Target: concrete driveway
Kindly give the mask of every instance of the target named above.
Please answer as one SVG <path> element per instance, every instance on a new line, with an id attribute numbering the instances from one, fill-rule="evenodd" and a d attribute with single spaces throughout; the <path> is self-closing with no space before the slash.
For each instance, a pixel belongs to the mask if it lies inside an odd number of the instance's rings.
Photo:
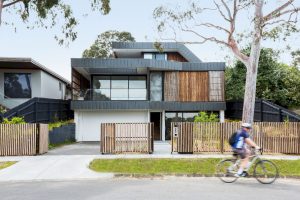
<path id="1" fill-rule="evenodd" d="M 80 142 L 82 143 L 77 143 L 69 145 L 67 145 L 51 150 L 46 154 L 44 155 L 100 155 L 100 143 L 98 142 Z M 164 142 L 156 141 L 158 142 L 154 142 L 154 150 L 155 150 L 153 154 L 158 155 L 170 155 L 171 153 L 171 146 L 169 142 Z"/>

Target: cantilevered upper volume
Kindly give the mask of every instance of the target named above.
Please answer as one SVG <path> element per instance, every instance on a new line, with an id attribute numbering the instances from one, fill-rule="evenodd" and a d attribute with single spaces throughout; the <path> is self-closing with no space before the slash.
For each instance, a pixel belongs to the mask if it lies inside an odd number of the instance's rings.
<path id="1" fill-rule="evenodd" d="M 128 58 L 128 56 L 136 56 L 140 54 L 140 52 L 159 52 L 159 50 L 155 47 L 155 43 L 151 42 L 113 42 L 112 45 L 113 50 L 117 58 L 124 58 L 124 57 Z M 195 62 L 197 63 L 202 61 L 191 51 L 183 44 L 182 43 L 168 42 L 162 42 L 160 43 L 159 43 L 164 53 L 171 52 L 177 52 L 182 56 L 189 62 Z"/>

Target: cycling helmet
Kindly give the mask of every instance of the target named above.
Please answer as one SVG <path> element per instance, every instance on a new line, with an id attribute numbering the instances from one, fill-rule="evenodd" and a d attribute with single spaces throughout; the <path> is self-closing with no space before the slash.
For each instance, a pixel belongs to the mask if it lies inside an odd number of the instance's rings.
<path id="1" fill-rule="evenodd" d="M 251 129 L 252 127 L 253 126 L 249 123 L 242 123 L 242 127 Z"/>

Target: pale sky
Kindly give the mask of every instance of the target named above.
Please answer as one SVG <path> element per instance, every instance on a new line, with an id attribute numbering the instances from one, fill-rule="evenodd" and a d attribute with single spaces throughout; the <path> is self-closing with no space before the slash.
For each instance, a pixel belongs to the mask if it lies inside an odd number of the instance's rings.
<path id="1" fill-rule="evenodd" d="M 83 50 L 89 47 L 100 33 L 108 30 L 129 31 L 139 42 L 146 41 L 154 41 L 159 38 L 155 28 L 156 24 L 152 15 L 154 9 L 161 5 L 174 5 L 179 4 L 181 7 L 187 5 L 188 0 L 111 0 L 111 5 L 112 9 L 109 15 L 104 16 L 96 12 L 91 12 L 89 1 L 85 0 L 76 1 L 68 0 L 64 1 L 71 3 L 75 16 L 79 17 L 80 23 L 76 30 L 78 31 L 78 36 L 77 40 L 69 45 L 69 47 L 59 46 L 54 39 L 55 33 L 59 33 L 59 26 L 51 30 L 46 30 L 42 28 L 37 28 L 33 30 L 28 30 L 24 24 L 16 17 L 9 15 L 4 10 L 3 17 L 3 21 L 8 16 L 17 26 L 16 32 L 13 27 L 4 25 L 0 26 L 0 57 L 30 57 L 69 80 L 71 79 L 70 73 L 71 69 L 70 62 L 70 58 L 76 58 L 81 57 Z M 230 53 L 228 49 L 222 49 L 212 43 L 188 46 L 202 61 L 225 61 L 224 57 Z M 300 48 L 299 33 L 286 43 L 270 42 L 262 43 L 266 47 L 274 47 L 283 46 L 288 43 L 294 48 Z M 185 41 L 198 39 L 196 37 L 189 35 L 178 33 L 179 37 L 184 39 Z M 281 61 L 290 64 L 291 58 L 289 54 L 282 54 Z M 246 29 L 251 25 L 242 20 L 238 24 L 242 29 Z M 206 18 L 215 21 L 219 20 L 213 15 L 203 15 L 204 20 Z M 206 6 L 210 0 L 198 0 Z M 85 16 L 86 12 L 90 15 Z M 277 3 L 282 1 L 276 0 Z M 205 30 L 207 34 L 209 30 Z"/>

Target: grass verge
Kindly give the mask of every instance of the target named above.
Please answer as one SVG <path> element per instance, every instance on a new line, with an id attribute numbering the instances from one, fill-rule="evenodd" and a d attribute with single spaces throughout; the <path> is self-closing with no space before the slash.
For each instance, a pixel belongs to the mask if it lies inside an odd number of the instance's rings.
<path id="1" fill-rule="evenodd" d="M 9 161 L 7 162 L 0 162 L 0 170 L 8 167 L 16 163 L 17 162 Z"/>
<path id="2" fill-rule="evenodd" d="M 89 168 L 97 172 L 102 172 L 122 174 L 135 174 L 152 175 L 156 174 L 160 175 L 167 174 L 181 175 L 185 174 L 188 175 L 214 175 L 216 166 L 221 159 L 213 158 L 206 159 L 96 159 L 91 162 Z M 286 177 L 300 177 L 300 160 L 270 160 L 277 165 L 281 176 Z"/>

